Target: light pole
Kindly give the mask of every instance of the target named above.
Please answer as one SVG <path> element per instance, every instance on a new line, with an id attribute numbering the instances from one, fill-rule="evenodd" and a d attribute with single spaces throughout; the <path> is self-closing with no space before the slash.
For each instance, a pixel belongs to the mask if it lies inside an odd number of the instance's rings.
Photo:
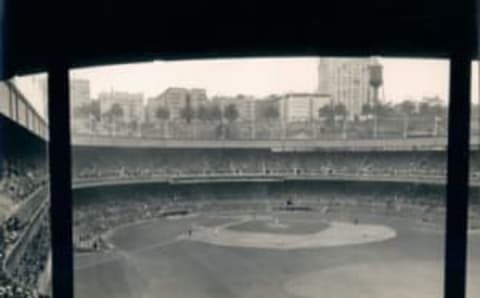
<path id="1" fill-rule="evenodd" d="M 403 125 L 403 137 L 405 140 L 408 136 L 408 129 L 409 115 L 407 114 L 405 114 L 403 120 L 404 118 Z"/>

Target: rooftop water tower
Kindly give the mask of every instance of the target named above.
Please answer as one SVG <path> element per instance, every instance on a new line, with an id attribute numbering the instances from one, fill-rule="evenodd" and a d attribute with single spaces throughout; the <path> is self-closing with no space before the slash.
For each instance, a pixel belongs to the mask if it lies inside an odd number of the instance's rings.
<path id="1" fill-rule="evenodd" d="M 375 105 L 379 102 L 379 90 L 383 83 L 383 67 L 378 61 L 374 60 L 374 62 L 368 66 L 369 74 L 369 84 L 373 89 L 373 101 L 369 99 L 369 103 Z"/>

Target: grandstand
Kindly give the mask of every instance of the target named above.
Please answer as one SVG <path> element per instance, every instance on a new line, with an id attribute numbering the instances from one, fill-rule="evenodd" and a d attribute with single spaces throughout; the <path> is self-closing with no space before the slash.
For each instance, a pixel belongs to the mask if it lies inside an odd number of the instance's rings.
<path id="1" fill-rule="evenodd" d="M 2 109 L 0 115 L 0 138 L 8 141 L 0 143 L 0 297 L 11 298 L 23 298 L 48 297 L 50 289 L 50 276 L 47 266 L 47 260 L 50 253 L 48 185 L 47 150 L 47 143 L 45 138 L 46 126 L 44 121 L 29 104 L 17 88 L 9 82 L 0 82 Z"/>
<path id="2" fill-rule="evenodd" d="M 131 227 L 133 223 L 161 221 L 162 225 L 170 218 L 181 217 L 180 222 L 167 233 L 175 236 L 184 233 L 190 223 L 188 215 L 203 214 L 198 221 L 208 227 L 207 221 L 222 222 L 224 218 L 209 218 L 213 214 L 234 218 L 240 214 L 259 214 L 259 219 L 243 222 L 231 230 L 248 226 L 252 229 L 264 228 L 264 219 L 279 214 L 280 224 L 272 222 L 268 228 L 277 231 L 283 222 L 306 220 L 315 214 L 321 214 L 323 221 L 368 221 L 374 215 L 386 218 L 390 221 L 404 221 L 441 232 L 445 218 L 445 190 L 446 164 L 445 139 L 437 138 L 352 141 L 344 140 L 313 143 L 309 141 L 267 141 L 263 143 L 200 141 L 141 142 L 127 138 L 97 139 L 91 137 L 79 138 L 73 147 L 74 241 L 79 266 L 78 297 L 111 295 L 119 292 L 102 292 L 95 283 L 86 279 L 88 268 L 97 268 L 83 264 L 83 252 L 114 250 L 119 243 L 110 240 L 119 227 Z M 0 297 L 48 297 L 50 274 L 50 244 L 48 212 L 48 170 L 46 164 L 46 141 L 39 131 L 18 123 L 14 116 L 0 115 L 1 135 L 10 141 L 2 143 L 0 193 L 0 259 L 1 263 L 0 284 Z M 480 203 L 478 199 L 480 180 L 480 152 L 473 146 L 470 172 L 472 200 L 469 216 L 472 231 L 480 226 Z M 293 203 L 295 214 L 287 217 L 282 210 L 289 210 L 287 202 Z M 201 234 L 195 230 L 192 240 L 202 244 Z M 299 210 L 310 210 L 305 217 Z M 307 230 L 317 228 L 304 224 Z M 91 290 L 84 290 L 86 284 Z M 114 277 L 110 282 L 116 284 Z"/>
<path id="3" fill-rule="evenodd" d="M 289 249 L 293 243 L 256 244 L 251 240 L 270 237 L 242 237 L 246 230 L 282 234 L 278 239 L 302 239 L 303 235 L 287 235 L 331 228 L 338 221 L 350 224 L 342 232 L 354 234 L 358 243 L 372 243 L 368 228 L 388 226 L 387 236 L 376 241 L 389 249 L 376 251 L 381 255 L 386 251 L 408 262 L 416 258 L 431 258 L 423 249 L 431 250 L 436 263 L 441 254 L 445 216 L 446 138 L 402 138 L 351 140 L 268 140 L 255 142 L 243 140 L 166 140 L 113 137 L 75 136 L 72 164 L 74 217 L 74 240 L 78 297 L 130 297 L 121 293 L 141 292 L 148 294 L 157 291 L 144 286 L 135 274 L 127 289 L 122 288 L 122 282 L 114 272 L 132 273 L 126 269 L 117 270 L 116 258 L 143 261 L 137 269 L 140 274 L 167 274 L 148 267 L 148 255 L 136 260 L 139 253 L 152 247 L 174 245 L 164 250 L 177 261 L 176 249 L 183 250 L 180 254 L 200 263 L 198 253 L 210 255 L 212 264 L 218 258 L 233 268 L 255 265 L 230 256 L 245 254 L 255 260 L 257 249 L 273 246 Z M 2 134 L 10 142 L 2 143 L 0 193 L 0 256 L 1 260 L 0 297 L 39 297 L 49 293 L 50 233 L 48 214 L 48 170 L 46 164 L 46 141 L 39 131 L 28 126 L 29 121 L 20 124 L 13 114 L 0 115 Z M 173 270 L 186 269 L 177 277 L 192 286 L 192 293 L 198 290 L 195 285 L 208 285 L 202 296 L 221 297 L 225 294 L 240 295 L 241 291 L 217 292 L 228 279 L 217 282 L 226 272 L 218 271 L 200 282 L 196 280 L 202 273 L 189 278 L 188 272 L 195 269 L 184 263 L 172 263 Z M 472 203 L 469 214 L 471 231 L 475 234 L 480 226 L 479 188 L 480 184 L 480 153 L 475 142 L 472 146 L 470 174 Z M 261 279 L 263 274 L 279 273 L 271 279 L 287 288 L 284 292 L 266 294 L 280 296 L 301 295 L 288 284 L 300 281 L 282 279 L 284 256 L 279 259 L 262 251 L 260 255 L 266 269 L 253 277 Z M 169 289 L 167 277 L 156 281 L 162 284 L 166 297 L 174 297 L 178 285 Z M 91 281 L 92 270 L 106 270 L 97 281 Z M 366 255 L 372 244 L 354 248 Z M 235 279 L 252 282 L 238 272 Z M 301 253 L 293 253 L 292 266 L 300 257 Z M 295 274 L 288 274 L 301 277 L 306 273 L 297 268 Z M 234 250 L 253 246 L 254 250 L 247 252 Z M 332 260 L 341 260 L 345 256 L 331 255 Z M 231 234 L 238 238 L 236 243 L 228 239 Z M 317 243 L 335 244 L 336 239 Z M 201 245 L 216 245 L 225 249 L 207 247 Z M 144 225 L 154 225 L 148 232 Z M 275 287 L 268 283 L 268 292 Z M 437 274 L 440 270 L 435 270 L 427 274 Z M 186 230 L 193 234 L 187 239 Z M 389 241 L 397 241 L 390 248 Z M 411 253 L 418 249 L 420 255 Z"/>
<path id="4" fill-rule="evenodd" d="M 313 298 L 320 285 L 304 281 L 306 261 L 316 263 L 310 267 L 316 273 L 325 263 L 313 261 L 329 255 L 333 264 L 347 262 L 347 267 L 357 262 L 356 253 L 365 256 L 374 251 L 378 260 L 389 267 L 393 258 L 414 266 L 415 262 L 429 262 L 422 270 L 386 274 L 390 288 L 395 294 L 403 288 L 394 284 L 396 279 L 413 281 L 422 277 L 425 283 L 414 288 L 423 297 L 432 297 L 442 286 L 438 266 L 442 261 L 445 214 L 446 151 L 442 150 L 389 150 L 358 148 L 335 150 L 276 151 L 271 148 L 173 148 L 125 146 L 73 145 L 73 182 L 75 270 L 76 297 L 100 297 L 105 296 L 128 297 L 133 293 L 152 295 L 161 289 L 166 297 L 178 297 L 179 283 L 169 283 L 168 273 L 189 286 L 181 291 L 196 293 L 202 297 L 245 296 L 239 281 L 248 283 L 253 296 L 263 294 L 267 296 L 286 297 L 293 294 Z M 362 231 L 353 233 L 360 243 L 382 242 L 339 249 L 337 254 L 312 245 L 337 245 L 346 239 L 308 240 L 318 236 L 313 231 L 335 227 L 337 221 L 353 225 L 335 234 L 346 235 L 356 227 Z M 471 205 L 469 216 L 471 233 L 477 233 L 480 226 L 479 151 L 471 151 Z M 345 275 L 336 278 L 325 275 L 330 284 L 321 286 L 327 293 L 338 295 Z M 376 261 L 372 260 L 362 269 L 367 277 L 386 269 L 372 269 Z M 384 240 L 374 240 L 369 224 L 375 232 L 388 226 Z M 287 249 L 291 260 L 272 251 Z M 228 268 L 253 269 L 250 275 L 236 271 Z M 291 274 L 283 272 L 288 264 L 298 268 Z M 124 274 L 132 274 L 125 286 L 122 282 Z M 377 287 L 377 279 L 362 287 Z M 250 284 L 269 276 L 263 284 Z M 275 291 L 272 283 L 278 283 L 281 290 Z M 198 267 L 210 273 L 206 276 L 200 273 Z M 386 297 L 371 292 L 369 297 Z M 355 274 L 356 267 L 344 274 Z M 315 250 L 304 253 L 305 246 Z M 473 253 L 471 257 L 477 260 L 478 253 Z M 263 264 L 260 270 L 254 262 Z M 159 278 L 146 278 L 150 274 Z M 228 285 L 228 292 L 221 292 Z"/>
<path id="5" fill-rule="evenodd" d="M 200 181 L 212 181 L 219 178 L 243 181 L 261 178 L 270 178 L 292 180 L 312 179 L 323 180 L 353 180 L 410 182 L 421 181 L 441 184 L 445 182 L 446 172 L 446 158 L 445 151 L 357 151 L 277 152 L 267 149 L 176 149 L 91 147 L 77 146 L 73 150 L 74 158 L 72 176 L 77 186 L 99 183 L 147 182 L 164 181 L 176 182 L 189 180 Z M 480 156 L 478 150 L 471 153 L 472 167 L 470 171 L 472 183 L 478 184 L 480 176 L 479 160 Z"/>
<path id="6" fill-rule="evenodd" d="M 76 296 L 81 297 L 131 297 L 141 293 L 147 296 L 165 289 L 165 297 L 178 297 L 179 285 L 169 286 L 169 273 L 191 287 L 185 290 L 208 297 L 243 296 L 242 286 L 269 276 L 264 286 L 252 287 L 253 297 L 266 295 L 279 297 L 304 296 L 298 288 L 307 289 L 302 278 L 326 264 L 320 263 L 310 266 L 311 258 L 302 259 L 302 255 L 311 254 L 325 262 L 325 254 L 337 265 L 356 263 L 357 250 L 364 256 L 375 250 L 376 257 L 387 264 L 394 258 L 413 264 L 419 260 L 432 262 L 424 274 L 438 276 L 438 265 L 442 260 L 445 214 L 446 136 L 411 135 L 404 137 L 400 134 L 361 139 L 357 134 L 343 139 L 337 131 L 330 139 L 306 134 L 308 128 L 297 123 L 297 127 L 287 129 L 286 138 L 278 130 L 260 129 L 255 133 L 269 137 L 249 138 L 252 132 L 239 125 L 233 134 L 243 136 L 220 139 L 214 137 L 161 139 L 155 132 L 142 138 L 126 136 L 76 135 L 73 140 L 74 240 L 76 267 Z M 10 141 L 1 147 L 0 213 L 0 297 L 33 297 L 48 296 L 51 264 L 50 243 L 48 170 L 46 166 L 46 139 L 42 132 L 31 111 L 22 116 L 11 105 L 0 118 L 1 135 Z M 470 231 L 475 234 L 480 226 L 480 205 L 478 199 L 480 183 L 480 155 L 477 138 L 473 138 L 470 171 L 472 202 L 469 214 Z M 224 269 L 239 268 L 250 270 L 251 276 L 239 271 L 229 280 L 219 263 L 228 264 Z M 145 284 L 149 276 L 160 276 L 157 287 Z M 156 248 L 167 251 L 156 251 L 159 264 L 152 265 L 150 252 Z M 428 279 L 427 288 L 435 290 L 439 279 Z M 298 250 L 289 255 L 277 255 L 276 250 Z M 179 135 L 190 133 L 180 124 L 176 129 Z M 198 131 L 208 136 L 212 131 L 199 125 Z M 339 256 L 324 249 L 338 246 Z M 388 281 L 408 277 L 408 270 Z M 255 260 L 266 269 L 261 270 L 247 260 Z M 342 278 L 334 279 L 333 286 L 343 282 Z M 365 275 L 374 276 L 378 271 L 373 270 Z M 284 290 L 274 293 L 277 284 Z M 299 133 L 311 138 L 295 138 Z M 130 279 L 115 274 L 133 275 Z M 371 258 L 367 268 L 376 262 Z M 179 262 L 184 256 L 189 263 Z M 199 267 L 209 273 L 196 271 Z M 430 292 L 423 297 L 433 297 Z"/>

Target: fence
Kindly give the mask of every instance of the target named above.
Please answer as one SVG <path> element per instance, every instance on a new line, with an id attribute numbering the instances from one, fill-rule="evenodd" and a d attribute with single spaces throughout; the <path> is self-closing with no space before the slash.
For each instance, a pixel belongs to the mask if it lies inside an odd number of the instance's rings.
<path id="1" fill-rule="evenodd" d="M 448 130 L 448 119 L 445 117 L 416 115 L 408 117 L 393 116 L 375 117 L 359 121 L 336 120 L 332 122 L 324 121 L 311 121 L 285 122 L 279 120 L 263 121 L 234 121 L 230 122 L 220 121 L 202 121 L 195 119 L 188 123 L 182 120 L 159 121 L 156 123 L 144 124 L 134 128 L 124 124 L 114 125 L 106 123 L 91 123 L 82 127 L 90 127 L 90 129 L 74 130 L 74 134 L 78 133 L 91 135 L 123 137 L 127 136 L 136 137 L 145 137 L 155 139 L 182 140 L 277 140 L 281 139 L 292 140 L 300 139 L 323 140 L 395 138 L 400 139 L 415 137 L 446 137 Z M 95 121 L 91 119 L 84 119 L 88 122 Z"/>

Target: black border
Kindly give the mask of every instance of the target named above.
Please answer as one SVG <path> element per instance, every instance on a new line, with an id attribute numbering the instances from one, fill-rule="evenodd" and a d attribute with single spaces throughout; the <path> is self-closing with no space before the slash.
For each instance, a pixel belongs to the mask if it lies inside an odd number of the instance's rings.
<path id="1" fill-rule="evenodd" d="M 467 247 L 468 175 L 469 165 L 470 109 L 471 59 L 468 54 L 462 52 L 452 55 L 450 62 L 450 93 L 448 151 L 447 174 L 447 204 L 446 229 L 444 298 L 461 298 L 466 296 L 466 255 Z M 50 143 L 49 151 L 51 178 L 51 212 L 53 267 L 53 297 L 73 297 L 73 259 L 71 185 L 71 153 L 69 117 L 69 101 L 64 99 L 69 97 L 69 76 L 67 62 L 58 59 L 49 69 L 48 78 L 49 85 Z"/>
<path id="2" fill-rule="evenodd" d="M 158 58 L 177 59 L 194 58 L 278 55 L 326 55 L 338 53 L 342 56 L 390 54 L 425 57 L 430 56 L 450 58 L 450 92 L 447 176 L 447 211 L 446 228 L 444 298 L 464 298 L 466 293 L 466 267 L 469 145 L 471 63 L 477 50 L 476 42 L 475 17 L 463 13 L 471 11 L 473 0 L 451 8 L 451 13 L 439 12 L 439 17 L 432 18 L 413 15 L 410 25 L 397 24 L 394 16 L 390 22 L 388 15 L 370 20 L 348 13 L 346 17 L 353 17 L 350 23 L 337 20 L 318 10 L 316 14 L 307 9 L 295 11 L 290 15 L 278 13 L 262 22 L 262 15 L 257 19 L 241 14 L 239 19 L 246 22 L 237 24 L 224 16 L 210 26 L 188 19 L 192 15 L 166 18 L 167 22 L 180 20 L 179 27 L 172 32 L 162 28 L 157 39 L 149 37 L 132 39 L 127 46 L 122 43 L 123 33 L 133 34 L 136 30 L 122 24 L 116 35 L 110 36 L 104 33 L 115 32 L 101 29 L 96 37 L 97 42 L 106 36 L 106 41 L 95 48 L 111 45 L 103 51 L 93 51 L 87 48 L 77 49 L 83 39 L 73 40 L 83 32 L 82 27 L 70 26 L 74 31 L 61 35 L 62 25 L 81 20 L 67 21 L 68 16 L 48 20 L 45 44 L 38 42 L 38 57 L 29 56 L 31 44 L 13 34 L 8 34 L 10 45 L 6 50 L 17 55 L 12 63 L 8 63 L 7 73 L 17 73 L 31 69 L 42 69 L 42 62 L 48 56 L 49 117 L 49 154 L 51 197 L 51 218 L 53 269 L 52 291 L 54 298 L 73 298 L 73 262 L 71 186 L 71 157 L 69 105 L 69 67 L 74 65 L 128 62 Z M 362 28 L 375 28 L 378 21 L 388 25 L 397 39 L 391 37 L 378 41 L 372 38 L 366 41 L 360 36 L 355 38 L 351 32 L 358 25 L 367 22 Z M 318 18 L 327 17 L 329 27 L 321 28 L 323 36 L 334 43 L 330 44 L 315 35 L 315 28 L 323 25 L 314 21 Z M 164 9 L 162 14 L 147 14 L 144 20 L 156 21 L 175 9 Z M 81 25 L 93 30 L 105 15 L 98 13 L 91 23 Z M 205 44 L 204 34 L 213 28 L 217 28 Z M 33 9 L 26 16 L 39 20 L 33 14 L 38 12 Z M 302 19 L 302 14 L 307 16 L 306 21 L 294 24 Z M 427 41 L 429 32 L 432 43 L 424 42 L 422 35 Z M 110 6 L 106 5 L 101 11 L 109 12 Z M 35 41 L 43 41 L 40 34 Z M 338 32 L 338 37 L 327 32 Z M 78 7 L 81 11 L 86 12 L 87 8 Z M 151 25 L 149 21 L 144 21 L 143 25 Z M 424 12 L 431 8 L 425 5 Z M 446 4 L 445 12 L 451 7 Z M 37 23 L 42 30 L 41 21 Z M 53 1 L 56 5 L 61 1 Z M 435 5 L 432 0 L 432 10 Z"/>

